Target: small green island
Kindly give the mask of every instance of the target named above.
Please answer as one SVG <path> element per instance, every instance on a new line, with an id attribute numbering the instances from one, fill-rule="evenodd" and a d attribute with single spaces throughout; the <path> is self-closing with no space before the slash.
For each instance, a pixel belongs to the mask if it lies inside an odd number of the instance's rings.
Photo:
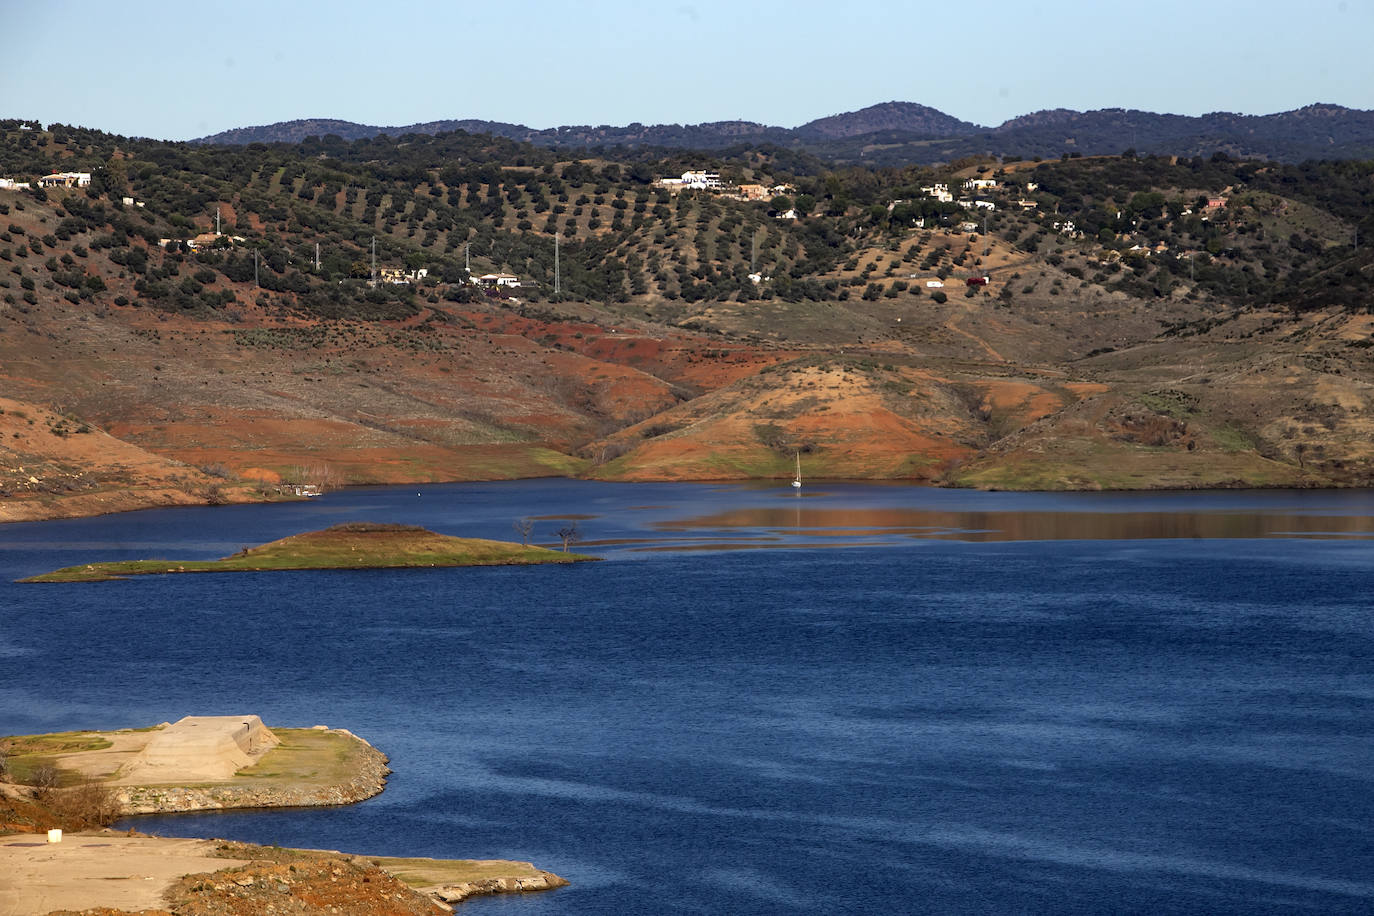
<path id="1" fill-rule="evenodd" d="M 417 526 L 375 523 L 346 523 L 318 531 L 299 534 L 246 549 L 226 558 L 204 561 L 137 560 L 82 564 L 19 580 L 24 583 L 44 583 L 110 581 L 138 575 L 291 570 L 410 568 L 545 564 L 593 561 L 596 557 L 503 541 L 447 536 Z"/>

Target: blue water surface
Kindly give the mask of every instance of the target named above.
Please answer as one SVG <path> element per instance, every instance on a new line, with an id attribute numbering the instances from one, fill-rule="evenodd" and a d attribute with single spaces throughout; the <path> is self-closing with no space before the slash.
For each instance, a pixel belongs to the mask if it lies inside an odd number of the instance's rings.
<path id="1" fill-rule="evenodd" d="M 1369 493 L 992 494 L 856 485 L 808 488 L 806 496 L 762 488 L 539 481 L 350 491 L 299 504 L 170 510 L 0 528 L 0 733 L 140 726 L 188 715 L 259 713 L 269 724 L 346 726 L 389 753 L 395 772 L 382 796 L 350 808 L 138 818 L 141 830 L 378 854 L 527 859 L 574 882 L 551 894 L 474 901 L 465 910 L 521 913 L 1365 913 L 1374 910 L 1374 543 L 1361 536 L 1155 537 L 973 541 L 857 525 L 863 510 L 1065 514 L 1145 514 L 1182 520 L 1200 514 L 1352 519 L 1374 512 Z M 8 580 L 91 559 L 216 557 L 273 538 L 355 519 L 419 523 L 451 534 L 511 538 L 516 517 L 577 515 L 585 546 L 605 561 L 572 566 L 145 577 L 117 583 L 22 586 Z M 825 539 L 823 509 L 849 513 L 846 534 Z M 534 536 L 546 543 L 567 519 L 539 518 Z M 721 522 L 729 513 L 754 508 L 764 522 Z"/>

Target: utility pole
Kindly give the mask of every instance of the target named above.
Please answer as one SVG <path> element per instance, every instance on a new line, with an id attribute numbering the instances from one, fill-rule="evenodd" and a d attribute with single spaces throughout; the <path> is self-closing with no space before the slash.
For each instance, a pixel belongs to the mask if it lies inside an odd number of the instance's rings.
<path id="1" fill-rule="evenodd" d="M 216 225 L 215 233 L 218 238 L 221 234 L 220 221 L 220 208 L 221 207 L 217 206 L 216 211 L 216 220 L 215 227 Z"/>
<path id="2" fill-rule="evenodd" d="M 555 266 L 554 291 L 555 295 L 561 294 L 560 252 L 560 241 L 559 236 L 555 233 Z"/>
<path id="3" fill-rule="evenodd" d="M 465 269 L 466 273 L 471 274 L 470 263 L 470 242 L 465 242 L 464 248 L 465 254 Z"/>
<path id="4" fill-rule="evenodd" d="M 371 268 L 370 272 L 371 278 L 370 283 L 375 286 L 376 282 L 376 240 L 374 235 L 371 241 Z"/>
<path id="5" fill-rule="evenodd" d="M 320 270 L 320 247 L 319 242 L 316 242 L 315 247 L 315 270 L 318 274 Z"/>

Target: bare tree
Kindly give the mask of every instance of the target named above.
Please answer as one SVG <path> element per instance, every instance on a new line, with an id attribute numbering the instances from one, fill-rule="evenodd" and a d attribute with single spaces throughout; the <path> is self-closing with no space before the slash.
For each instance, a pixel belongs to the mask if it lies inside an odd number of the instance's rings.
<path id="1" fill-rule="evenodd" d="M 581 535 L 578 529 L 578 524 L 574 521 L 557 530 L 557 535 L 560 539 L 562 543 L 563 551 L 567 552 L 570 544 L 581 540 Z"/>
<path id="2" fill-rule="evenodd" d="M 60 777 L 59 771 L 54 765 L 44 764 L 33 769 L 29 776 L 27 783 L 35 789 L 35 796 L 40 799 L 49 798 L 59 785 Z"/>
<path id="3" fill-rule="evenodd" d="M 534 527 L 534 523 L 532 519 L 528 518 L 523 518 L 513 522 L 513 528 L 521 537 L 522 546 L 529 547 L 529 539 Z"/>
<path id="4" fill-rule="evenodd" d="M 51 813 L 57 817 L 60 826 L 71 830 L 100 826 L 107 826 L 119 816 L 121 810 L 115 791 L 107 784 L 87 778 L 73 787 L 49 791 L 45 801 Z"/>

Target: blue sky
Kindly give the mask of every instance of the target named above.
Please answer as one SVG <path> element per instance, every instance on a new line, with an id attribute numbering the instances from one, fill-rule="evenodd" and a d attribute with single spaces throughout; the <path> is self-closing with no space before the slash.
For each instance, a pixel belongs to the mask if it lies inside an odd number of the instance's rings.
<path id="1" fill-rule="evenodd" d="M 958 3 L 675 0 L 650 5 L 619 0 L 422 3 L 411 0 L 203 3 L 5 0 L 6 40 L 0 79 L 0 116 L 65 122 L 132 135 L 184 140 L 230 128 L 307 117 L 329 117 L 387 126 L 450 118 L 483 118 L 545 127 L 567 124 L 686 123 L 739 118 L 786 126 L 888 100 L 919 102 L 988 126 L 1039 109 L 1125 107 L 1186 114 L 1223 110 L 1262 114 L 1323 102 L 1374 109 L 1374 4 L 1367 0 L 1316 0 L 1309 2 L 1198 0 L 1101 5 L 1055 1 Z"/>

